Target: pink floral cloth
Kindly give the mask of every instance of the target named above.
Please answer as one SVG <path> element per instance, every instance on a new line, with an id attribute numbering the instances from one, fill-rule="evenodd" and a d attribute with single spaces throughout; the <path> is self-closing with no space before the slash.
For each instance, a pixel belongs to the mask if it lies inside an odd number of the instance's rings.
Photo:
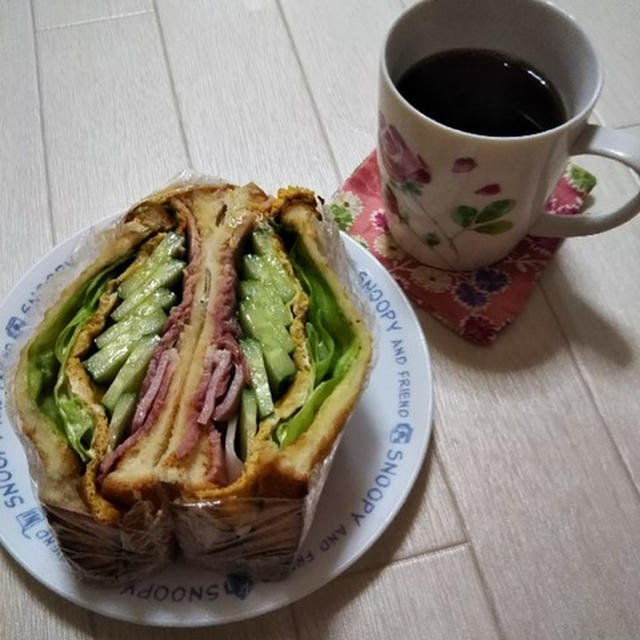
<path id="1" fill-rule="evenodd" d="M 508 256 L 491 266 L 467 272 L 444 271 L 426 266 L 418 262 L 398 247 L 389 232 L 380 191 L 380 180 L 374 151 L 352 174 L 327 205 L 339 226 L 372 252 L 394 277 L 412 301 L 464 338 L 479 344 L 490 344 L 521 312 L 533 287 L 554 254 L 563 243 L 560 239 L 526 236 Z M 579 213 L 585 197 L 595 184 L 594 177 L 578 167 L 570 166 L 546 204 L 547 212 L 559 215 L 573 215 Z M 414 168 L 417 176 L 428 181 L 428 168 L 419 157 Z M 397 140 L 389 139 L 389 146 L 395 145 Z"/>

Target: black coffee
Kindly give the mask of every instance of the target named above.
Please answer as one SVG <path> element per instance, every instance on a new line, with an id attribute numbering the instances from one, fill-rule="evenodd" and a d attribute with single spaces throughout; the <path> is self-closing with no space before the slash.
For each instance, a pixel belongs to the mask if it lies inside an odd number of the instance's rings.
<path id="1" fill-rule="evenodd" d="M 409 68 L 397 83 L 398 91 L 411 105 L 424 114 L 445 125 L 461 131 L 491 136 L 520 136 L 533 134 L 556 127 L 565 121 L 566 114 L 559 94 L 545 77 L 525 62 L 509 58 L 498 52 L 479 49 L 457 49 L 433 55 L 422 59 Z"/>

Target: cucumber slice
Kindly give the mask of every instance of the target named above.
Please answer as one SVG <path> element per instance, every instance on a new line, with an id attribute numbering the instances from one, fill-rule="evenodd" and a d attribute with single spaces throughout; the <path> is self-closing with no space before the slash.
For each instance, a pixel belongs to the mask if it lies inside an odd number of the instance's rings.
<path id="1" fill-rule="evenodd" d="M 251 236 L 253 247 L 257 254 L 265 259 L 272 277 L 276 281 L 276 285 L 284 301 L 289 301 L 295 294 L 296 290 L 290 275 L 282 264 L 283 249 L 280 241 L 271 227 L 266 226 L 255 230 Z"/>
<path id="2" fill-rule="evenodd" d="M 160 288 L 170 288 L 176 284 L 181 278 L 185 264 L 183 261 L 172 259 L 161 264 L 144 283 L 138 288 L 117 307 L 111 316 L 114 320 L 119 321 L 135 308 L 148 296 L 156 290 Z"/>
<path id="3" fill-rule="evenodd" d="M 278 239 L 275 235 L 272 228 L 268 226 L 266 226 L 254 230 L 251 236 L 252 245 L 255 252 L 260 255 L 277 255 L 277 251 L 281 248 Z"/>
<path id="4" fill-rule="evenodd" d="M 274 397 L 279 397 L 284 391 L 287 381 L 292 377 L 295 372 L 295 366 L 291 358 L 283 349 L 278 346 L 272 346 L 270 347 L 263 347 L 263 353 L 264 361 L 270 388 Z"/>
<path id="5" fill-rule="evenodd" d="M 175 293 L 165 288 L 159 288 L 153 292 L 120 320 L 133 316 L 141 317 L 152 314 L 159 309 L 167 310 L 174 306 L 177 302 L 177 297 Z"/>
<path id="6" fill-rule="evenodd" d="M 263 347 L 279 347 L 287 353 L 291 353 L 295 346 L 285 326 L 279 323 L 263 308 L 253 299 L 241 301 L 238 306 L 238 317 L 241 325 L 245 333 L 258 339 Z"/>
<path id="7" fill-rule="evenodd" d="M 117 374 L 102 398 L 101 402 L 110 411 L 115 412 L 115 408 L 120 398 L 124 393 L 129 391 L 137 393 L 141 384 L 145 374 L 154 349 L 160 340 L 159 336 L 154 335 L 144 337 L 136 343 L 129 356 Z"/>
<path id="8" fill-rule="evenodd" d="M 269 278 L 269 274 L 265 272 L 264 262 L 262 258 L 254 254 L 246 254 L 243 258 L 243 265 L 242 263 L 244 278 L 262 281 Z"/>
<path id="9" fill-rule="evenodd" d="M 129 336 L 135 341 L 145 335 L 161 333 L 167 319 L 167 315 L 160 309 L 156 309 L 153 313 L 140 317 L 133 315 L 129 315 L 123 320 L 113 325 L 101 334 L 95 338 L 95 343 L 99 349 L 103 349 L 112 342 L 123 341 L 124 336 Z"/>
<path id="10" fill-rule="evenodd" d="M 248 254 L 243 257 L 243 271 L 246 278 L 251 279 L 256 279 L 264 283 L 268 288 L 273 289 L 283 302 L 289 302 L 295 294 L 296 290 L 292 283 L 289 275 L 276 256 L 261 256 L 253 254 Z"/>
<path id="11" fill-rule="evenodd" d="M 253 279 L 248 279 L 246 280 L 240 280 L 238 287 L 239 296 L 242 300 L 257 296 L 264 286 L 257 280 Z"/>
<path id="12" fill-rule="evenodd" d="M 240 345 L 246 358 L 250 372 L 251 378 L 251 385 L 255 393 L 259 418 L 263 418 L 271 414 L 274 410 L 274 406 L 263 358 L 262 350 L 258 341 L 252 338 L 246 338 L 240 341 Z"/>
<path id="13" fill-rule="evenodd" d="M 258 428 L 257 416 L 258 408 L 256 394 L 253 389 L 248 388 L 243 390 L 241 398 L 239 424 L 239 428 L 236 435 L 236 446 L 238 453 L 238 457 L 245 463 Z"/>
<path id="14" fill-rule="evenodd" d="M 113 413 L 109 425 L 109 440 L 110 450 L 115 449 L 122 439 L 125 431 L 127 427 L 130 423 L 134 415 L 136 406 L 137 394 L 133 392 L 128 392 L 121 395 L 113 410 Z"/>
<path id="15" fill-rule="evenodd" d="M 118 289 L 118 293 L 121 298 L 125 299 L 131 296 L 149 280 L 157 269 L 164 263 L 175 257 L 184 245 L 184 238 L 174 232 L 168 232 L 148 258 L 138 269 L 121 283 Z"/>
<path id="16" fill-rule="evenodd" d="M 116 341 L 89 357 L 84 363 L 85 368 L 96 382 L 100 384 L 105 384 L 111 381 L 116 375 L 130 354 L 136 340 L 134 339 L 127 342 L 120 342 Z"/>
<path id="17" fill-rule="evenodd" d="M 282 302 L 279 296 L 274 296 L 272 290 L 268 289 L 265 284 L 257 280 L 244 280 L 239 283 L 239 293 L 241 299 L 254 300 L 259 307 L 263 308 L 266 314 L 272 318 L 274 322 L 281 324 L 286 327 L 290 326 L 293 320 L 293 315 L 288 305 Z"/>

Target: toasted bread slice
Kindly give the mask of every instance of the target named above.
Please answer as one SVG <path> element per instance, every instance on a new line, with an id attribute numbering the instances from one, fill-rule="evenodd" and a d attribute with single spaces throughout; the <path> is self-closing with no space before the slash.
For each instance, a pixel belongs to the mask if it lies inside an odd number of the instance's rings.
<path id="1" fill-rule="evenodd" d="M 68 303 L 78 295 L 92 278 L 111 263 L 129 254 L 152 234 L 170 229 L 174 223 L 163 208 L 151 204 L 141 208 L 121 223 L 103 234 L 102 244 L 97 257 L 61 294 L 58 302 L 49 308 L 34 335 L 22 350 L 14 379 L 14 402 L 22 431 L 36 449 L 40 462 L 38 489 L 43 502 L 82 512 L 90 511 L 99 521 L 112 522 L 118 518 L 118 510 L 99 498 L 87 502 L 82 498 L 88 494 L 83 487 L 84 466 L 55 424 L 40 408 L 29 380 L 29 359 L 40 347 L 43 335 L 58 335 L 75 311 Z"/>
<path id="2" fill-rule="evenodd" d="M 343 428 L 363 388 L 372 354 L 371 336 L 362 318 L 350 299 L 337 275 L 327 260 L 327 252 L 322 247 L 319 213 L 310 201 L 308 193 L 298 194 L 294 191 L 281 190 L 276 206 L 278 210 L 280 222 L 288 229 L 292 230 L 302 242 L 312 261 L 322 274 L 338 303 L 358 343 L 356 354 L 347 372 L 320 407 L 309 428 L 292 443 L 280 449 L 271 438 L 265 438 L 259 462 L 260 469 L 258 495 L 276 497 L 298 497 L 306 494 L 311 474 L 318 463 L 325 459 Z"/>
<path id="3" fill-rule="evenodd" d="M 294 188 L 279 191 L 278 198 L 272 203 L 269 215 L 302 241 L 311 259 L 326 281 L 352 331 L 357 344 L 357 351 L 347 373 L 320 407 L 308 429 L 291 444 L 281 447 L 271 438 L 275 426 L 301 406 L 311 393 L 312 374 L 304 328 L 307 298 L 301 288 L 293 306 L 298 305 L 291 331 L 296 347 L 294 355 L 297 370 L 295 379 L 288 391 L 279 401 L 273 414 L 261 422 L 253 450 L 246 463 L 243 475 L 235 482 L 223 487 L 192 484 L 182 498 L 201 501 L 249 495 L 273 498 L 299 498 L 307 494 L 311 475 L 319 462 L 325 459 L 336 441 L 362 390 L 370 362 L 372 349 L 371 336 L 361 316 L 350 300 L 342 284 L 327 259 L 327 252 L 323 249 L 320 229 L 321 217 L 315 206 L 315 197 L 311 191 Z"/>
<path id="4" fill-rule="evenodd" d="M 115 469 L 106 476 L 102 483 L 102 492 L 113 499 L 130 504 L 142 496 L 158 498 L 179 495 L 190 487 L 204 482 L 209 462 L 209 442 L 205 433 L 201 434 L 190 456 L 182 457 L 176 455 L 185 437 L 186 424 L 191 407 L 189 402 L 201 376 L 204 354 L 212 339 L 214 325 L 205 319 L 215 314 L 216 298 L 221 281 L 223 264 L 222 256 L 232 259 L 246 234 L 253 226 L 267 199 L 266 195 L 253 184 L 238 188 L 204 188 L 181 194 L 177 198 L 190 209 L 202 233 L 200 273 L 190 319 L 183 332 L 178 349 L 177 366 L 160 415 L 151 429 L 123 454 Z"/>

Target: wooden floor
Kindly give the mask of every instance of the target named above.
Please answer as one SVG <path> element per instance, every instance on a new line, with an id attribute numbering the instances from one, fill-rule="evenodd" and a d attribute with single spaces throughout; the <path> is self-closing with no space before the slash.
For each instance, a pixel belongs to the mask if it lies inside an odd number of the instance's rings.
<path id="1" fill-rule="evenodd" d="M 0 552 L 0 637 L 11 639 L 231 638 L 380 639 L 638 640 L 640 625 L 640 218 L 606 235 L 569 241 L 546 273 L 521 317 L 490 349 L 468 345 L 425 314 L 420 317 L 433 354 L 436 385 L 435 434 L 428 460 L 405 507 L 381 540 L 348 574 L 290 607 L 255 620 L 211 630 L 183 631 L 146 629 L 96 616 L 50 593 Z M 374 146 L 378 55 L 385 30 L 404 5 L 400 0 L 37 0 L 0 0 L 0 298 L 45 251 L 87 224 L 119 210 L 189 166 L 239 182 L 253 179 L 268 190 L 298 182 L 328 196 Z M 608 79 L 594 118 L 602 124 L 640 131 L 640 1 L 557 0 L 560 5 L 576 15 L 601 51 Z M 638 189 L 638 181 L 614 163 L 580 158 L 598 177 L 594 208 L 619 202 Z"/>

